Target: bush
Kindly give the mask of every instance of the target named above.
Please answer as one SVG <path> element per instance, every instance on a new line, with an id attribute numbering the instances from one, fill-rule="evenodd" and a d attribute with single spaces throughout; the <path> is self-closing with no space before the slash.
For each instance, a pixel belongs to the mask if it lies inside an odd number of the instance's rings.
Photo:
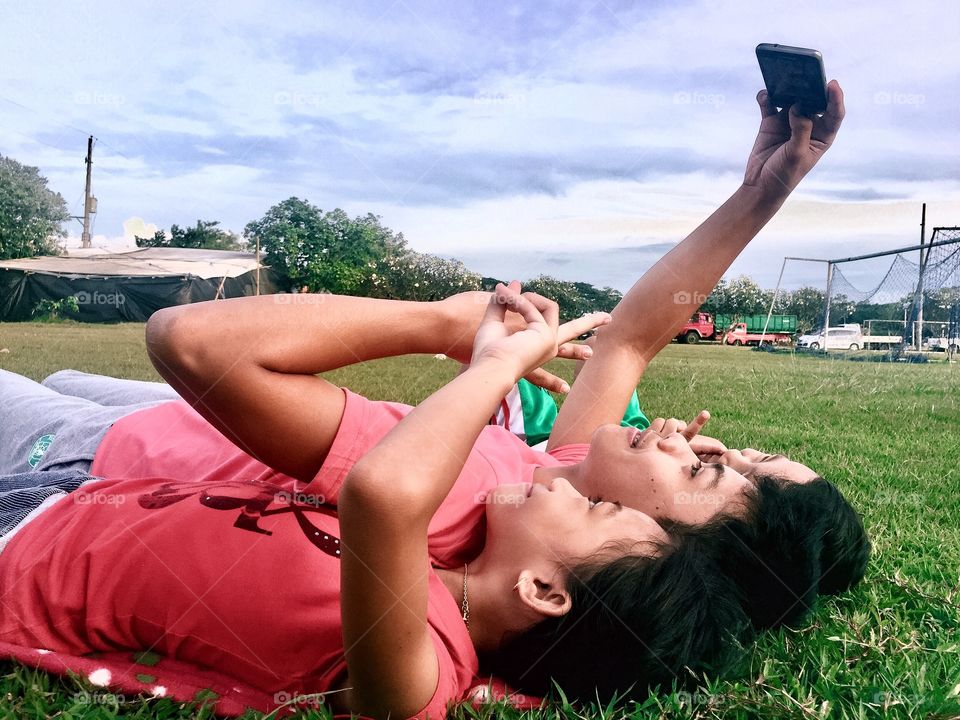
<path id="1" fill-rule="evenodd" d="M 63 320 L 66 313 L 79 313 L 78 297 L 71 295 L 59 300 L 43 299 L 36 304 L 32 310 L 31 315 L 36 320 L 44 322 L 55 322 Z"/>

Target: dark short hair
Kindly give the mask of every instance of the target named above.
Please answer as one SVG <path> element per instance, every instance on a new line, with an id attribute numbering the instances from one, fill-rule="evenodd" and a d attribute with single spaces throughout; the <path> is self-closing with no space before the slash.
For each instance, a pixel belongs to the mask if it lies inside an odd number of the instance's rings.
<path id="1" fill-rule="evenodd" d="M 554 681 L 570 701 L 605 701 L 616 695 L 638 699 L 663 686 L 693 682 L 695 672 L 727 664 L 751 631 L 734 583 L 722 573 L 712 557 L 701 553 L 694 544 L 681 537 L 674 545 L 662 547 L 656 556 L 625 555 L 606 563 L 584 563 L 568 571 L 565 583 L 572 600 L 571 610 L 563 616 L 547 618 L 525 632 L 507 638 L 496 653 L 484 659 L 486 668 L 520 691 L 542 696 L 549 695 Z"/>
<path id="2" fill-rule="evenodd" d="M 720 517 L 704 526 L 684 530 L 693 545 L 699 545 L 702 552 L 712 554 L 724 573 L 736 583 L 746 611 L 756 629 L 798 624 L 812 609 L 819 594 L 834 594 L 850 588 L 863 578 L 870 553 L 870 543 L 859 516 L 833 484 L 819 477 L 807 483 L 788 482 L 772 476 L 755 477 L 756 492 L 747 494 L 747 512 L 741 517 Z"/>

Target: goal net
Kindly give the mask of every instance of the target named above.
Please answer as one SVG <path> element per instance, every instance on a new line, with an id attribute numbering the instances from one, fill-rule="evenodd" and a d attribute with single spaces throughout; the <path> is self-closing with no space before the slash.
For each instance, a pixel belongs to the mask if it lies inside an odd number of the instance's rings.
<path id="1" fill-rule="evenodd" d="M 825 316 L 830 317 L 830 323 L 859 322 L 867 332 L 877 335 L 901 335 L 905 343 L 919 348 L 924 341 L 933 349 L 945 349 L 956 344 L 960 322 L 960 227 L 934 229 L 931 239 L 922 249 L 897 250 L 831 261 L 832 269 L 826 295 Z"/>

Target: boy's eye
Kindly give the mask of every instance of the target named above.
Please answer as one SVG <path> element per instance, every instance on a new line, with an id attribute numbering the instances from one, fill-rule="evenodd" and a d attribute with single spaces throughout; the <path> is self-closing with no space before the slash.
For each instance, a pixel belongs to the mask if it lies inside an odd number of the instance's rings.
<path id="1" fill-rule="evenodd" d="M 597 505 L 603 502 L 602 498 L 598 496 L 593 496 L 588 498 L 589 502 L 589 506 L 591 509 Z"/>
<path id="2" fill-rule="evenodd" d="M 695 465 L 691 466 L 691 477 L 695 477 L 697 473 L 701 470 L 703 465 L 702 461 L 700 462 L 699 462 Z"/>

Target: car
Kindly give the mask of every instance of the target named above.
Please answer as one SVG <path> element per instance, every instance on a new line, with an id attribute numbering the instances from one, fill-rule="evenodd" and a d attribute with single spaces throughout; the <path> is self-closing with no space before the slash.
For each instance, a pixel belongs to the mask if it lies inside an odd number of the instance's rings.
<path id="1" fill-rule="evenodd" d="M 829 328 L 825 340 L 822 329 L 811 334 L 801 335 L 797 342 L 797 347 L 802 349 L 819 350 L 823 348 L 832 349 L 858 350 L 865 345 L 859 324 L 846 324 L 842 326 Z"/>

